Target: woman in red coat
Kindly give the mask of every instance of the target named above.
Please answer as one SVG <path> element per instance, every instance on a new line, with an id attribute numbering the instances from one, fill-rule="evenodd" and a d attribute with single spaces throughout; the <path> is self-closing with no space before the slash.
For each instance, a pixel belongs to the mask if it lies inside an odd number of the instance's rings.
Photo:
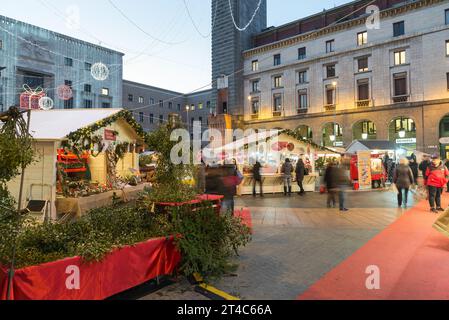
<path id="1" fill-rule="evenodd" d="M 443 211 L 441 203 L 441 196 L 443 189 L 446 185 L 448 181 L 449 171 L 443 163 L 438 155 L 432 156 L 432 161 L 430 165 L 427 169 L 426 175 L 427 179 L 427 185 L 429 192 L 429 201 L 432 213 L 437 213 Z"/>

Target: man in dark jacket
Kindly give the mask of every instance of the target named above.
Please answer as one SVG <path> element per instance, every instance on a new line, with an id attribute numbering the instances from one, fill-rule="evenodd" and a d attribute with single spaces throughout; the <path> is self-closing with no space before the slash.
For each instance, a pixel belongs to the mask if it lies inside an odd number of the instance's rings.
<path id="1" fill-rule="evenodd" d="M 257 183 L 259 184 L 260 188 L 260 196 L 263 197 L 264 197 L 263 190 L 263 185 L 261 173 L 261 167 L 262 167 L 259 161 L 257 161 L 253 167 L 252 171 L 253 175 L 253 196 L 256 197 L 256 187 Z"/>
<path id="2" fill-rule="evenodd" d="M 413 177 L 413 184 L 417 185 L 418 183 L 419 169 L 416 156 L 415 154 L 412 154 L 409 159 L 409 164 L 411 171 L 412 169 Z"/>
<path id="3" fill-rule="evenodd" d="M 336 174 L 336 168 L 334 163 L 333 162 L 329 162 L 325 172 L 324 179 L 328 194 L 327 201 L 327 206 L 328 208 L 335 207 L 337 202 L 337 188 L 338 186 Z"/>
<path id="4" fill-rule="evenodd" d="M 304 194 L 305 196 L 305 191 L 303 185 L 303 183 L 305 175 L 305 165 L 302 159 L 300 158 L 296 166 L 296 179 L 300 190 L 299 195 L 303 196 Z"/>
<path id="5" fill-rule="evenodd" d="M 424 179 L 424 185 L 427 185 L 427 178 L 426 174 L 427 170 L 431 163 L 429 156 L 425 155 L 423 158 L 423 159 L 419 166 L 419 170 L 420 170 Z"/>

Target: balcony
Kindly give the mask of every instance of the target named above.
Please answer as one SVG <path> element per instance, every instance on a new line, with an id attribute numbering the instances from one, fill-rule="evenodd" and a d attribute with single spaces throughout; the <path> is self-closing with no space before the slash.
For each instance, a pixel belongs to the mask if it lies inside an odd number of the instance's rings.
<path id="1" fill-rule="evenodd" d="M 282 111 L 273 111 L 273 117 L 281 117 L 282 115 Z"/>
<path id="2" fill-rule="evenodd" d="M 335 111 L 336 111 L 336 105 L 334 104 L 328 104 L 330 105 L 325 105 L 324 108 L 326 112 Z"/>
<path id="3" fill-rule="evenodd" d="M 404 103 L 409 101 L 409 95 L 399 95 L 401 96 L 396 96 L 392 97 L 393 103 Z"/>
<path id="4" fill-rule="evenodd" d="M 373 101 L 370 99 L 366 99 L 368 100 L 359 100 L 355 102 L 356 108 L 365 108 L 372 107 L 373 105 Z"/>
<path id="5" fill-rule="evenodd" d="M 298 110 L 297 108 L 297 112 L 299 115 L 303 114 L 307 114 L 308 112 L 308 108 L 299 108 Z"/>
<path id="6" fill-rule="evenodd" d="M 258 120 L 259 118 L 259 114 L 252 114 L 251 117 L 252 120 Z"/>

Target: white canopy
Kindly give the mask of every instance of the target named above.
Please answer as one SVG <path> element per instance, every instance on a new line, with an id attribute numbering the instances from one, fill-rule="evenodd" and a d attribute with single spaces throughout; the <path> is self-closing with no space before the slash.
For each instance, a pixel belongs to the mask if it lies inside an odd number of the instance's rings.
<path id="1" fill-rule="evenodd" d="M 48 140 L 55 141 L 62 140 L 69 134 L 82 128 L 95 124 L 96 122 L 112 116 L 124 109 L 104 109 L 61 109 L 48 111 L 32 110 L 31 114 L 30 129 L 30 133 L 35 140 Z M 25 113 L 23 117 L 27 117 Z"/>

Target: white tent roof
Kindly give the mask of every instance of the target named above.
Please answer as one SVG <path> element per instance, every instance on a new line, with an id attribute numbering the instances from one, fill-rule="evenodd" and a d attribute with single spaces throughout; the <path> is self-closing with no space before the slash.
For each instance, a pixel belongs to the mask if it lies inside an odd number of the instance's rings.
<path id="1" fill-rule="evenodd" d="M 255 133 L 248 136 L 240 139 L 236 141 L 215 149 L 216 152 L 238 150 L 242 148 L 247 144 L 252 144 L 256 142 L 264 141 L 268 138 L 272 138 L 275 136 L 279 135 L 280 131 L 278 130 L 267 130 L 259 133 Z"/>
<path id="2" fill-rule="evenodd" d="M 124 109 L 69 109 L 71 110 L 63 109 L 59 110 L 44 111 L 38 110 L 31 110 L 30 134 L 37 140 L 62 140 L 69 134 L 82 128 L 87 127 L 99 121 L 109 117 L 123 110 Z M 23 117 L 27 117 L 25 113 Z"/>

